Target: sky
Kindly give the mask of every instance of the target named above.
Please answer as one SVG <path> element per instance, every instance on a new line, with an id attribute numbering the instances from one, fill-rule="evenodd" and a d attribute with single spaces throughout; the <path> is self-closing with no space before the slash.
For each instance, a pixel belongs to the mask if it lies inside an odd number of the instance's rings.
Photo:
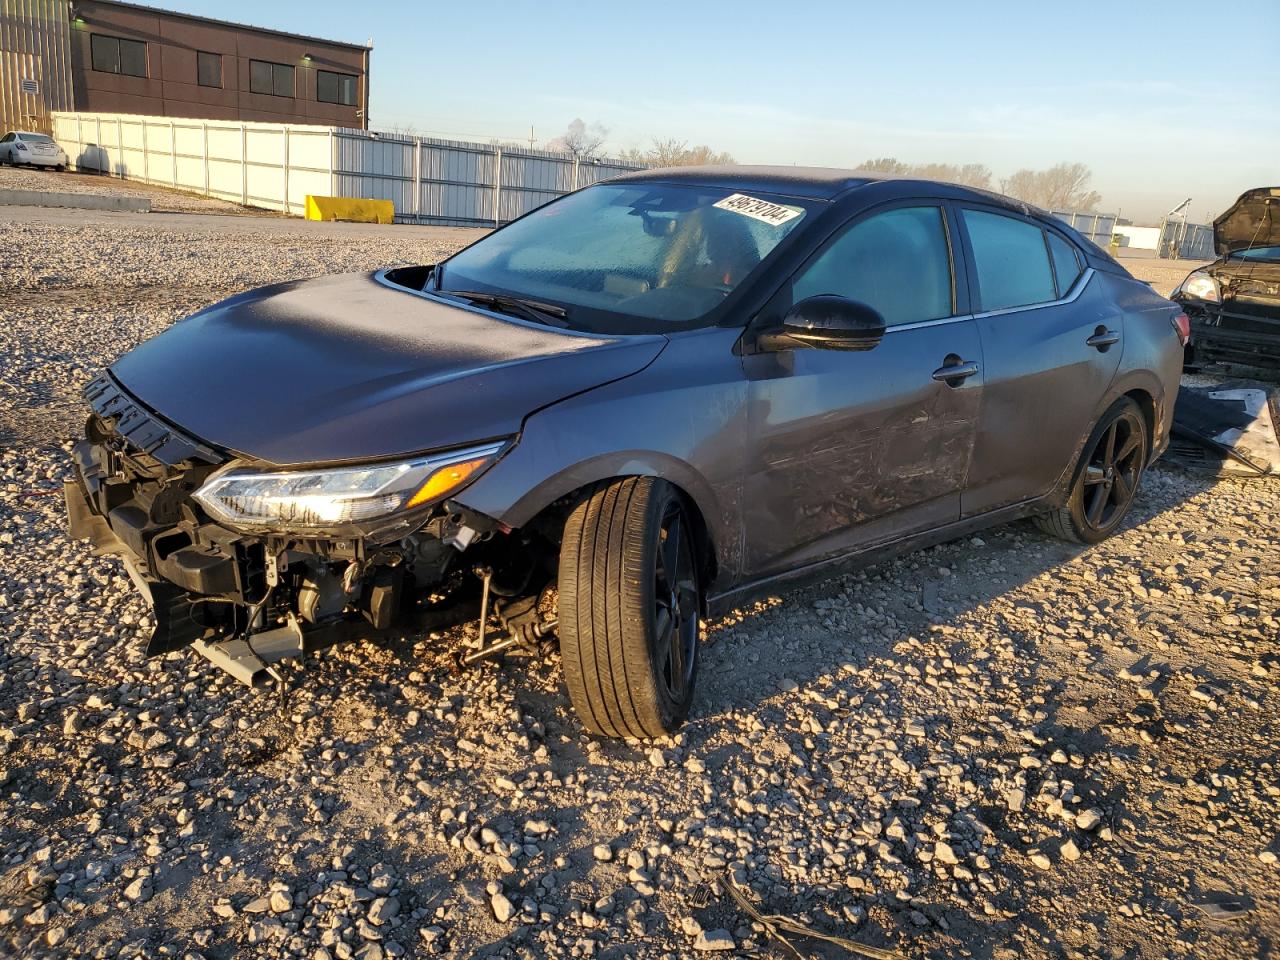
<path id="1" fill-rule="evenodd" d="M 1228 22 L 1217 18 L 1226 7 L 1181 0 L 1127 0 L 1059 2 L 976 0 L 885 2 L 714 2 L 580 3 L 530 2 L 443 3 L 312 0 L 148 0 L 159 7 L 349 42 L 372 40 L 370 125 L 374 129 L 411 126 L 416 133 L 462 139 L 550 140 L 576 118 L 607 127 L 606 154 L 672 137 L 730 152 L 739 162 L 853 167 L 870 158 L 892 156 L 908 162 L 984 163 L 999 177 L 1064 161 L 1086 162 L 1105 209 L 1140 223 L 1154 222 L 1189 196 L 1193 221 L 1210 221 L 1248 187 L 1280 184 L 1280 63 L 1271 40 L 1280 28 L 1280 0 L 1237 0 Z"/>

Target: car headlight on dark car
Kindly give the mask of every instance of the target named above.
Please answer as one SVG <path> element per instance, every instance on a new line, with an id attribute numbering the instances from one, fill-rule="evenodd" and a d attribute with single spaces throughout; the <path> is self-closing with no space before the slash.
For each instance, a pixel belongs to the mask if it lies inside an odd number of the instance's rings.
<path id="1" fill-rule="evenodd" d="M 1212 302 L 1221 302 L 1220 286 L 1217 280 L 1205 271 L 1197 270 L 1187 276 L 1175 292 L 1175 296 L 1179 296 Z"/>
<path id="2" fill-rule="evenodd" d="M 401 461 L 307 470 L 263 470 L 238 466 L 214 474 L 194 493 L 194 499 L 218 522 L 235 529 L 251 531 L 276 531 L 306 535 L 358 535 L 403 528 L 422 515 L 420 510 L 440 501 L 485 471 L 505 450 L 505 441 Z"/>

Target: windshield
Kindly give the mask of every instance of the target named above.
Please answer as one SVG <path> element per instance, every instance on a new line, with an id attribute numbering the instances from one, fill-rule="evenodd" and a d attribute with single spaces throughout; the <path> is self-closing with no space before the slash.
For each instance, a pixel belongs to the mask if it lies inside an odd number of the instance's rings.
<path id="1" fill-rule="evenodd" d="M 1227 256 L 1231 259 L 1238 259 L 1256 261 L 1280 261 L 1280 246 L 1266 246 L 1230 252 Z"/>
<path id="2" fill-rule="evenodd" d="M 639 183 L 594 186 L 555 201 L 472 245 L 445 263 L 438 277 L 440 291 L 475 291 L 535 299 L 565 308 L 563 323 L 573 329 L 616 334 L 658 332 L 695 328 L 743 282 L 816 205 L 812 201 L 739 194 L 725 188 Z"/>
<path id="3" fill-rule="evenodd" d="M 28 143 L 44 144 L 53 143 L 53 141 L 49 136 L 37 134 L 19 134 L 18 139 Z"/>

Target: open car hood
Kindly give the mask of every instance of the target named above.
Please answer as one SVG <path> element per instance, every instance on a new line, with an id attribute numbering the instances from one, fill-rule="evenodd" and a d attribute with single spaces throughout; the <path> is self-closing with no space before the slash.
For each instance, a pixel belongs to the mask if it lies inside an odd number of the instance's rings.
<path id="1" fill-rule="evenodd" d="M 527 415 L 551 403 L 642 370 L 660 353 L 667 340 L 660 335 L 608 337 L 570 332 L 457 306 L 394 285 L 377 274 L 348 274 L 277 285 L 244 293 L 192 315 L 119 359 L 110 370 L 123 387 L 164 419 L 204 441 L 240 455 L 280 465 L 357 461 L 411 454 L 516 434 Z"/>
<path id="2" fill-rule="evenodd" d="M 1219 256 L 1252 247 L 1280 246 L 1280 187 L 1261 187 L 1252 189 L 1241 195 L 1233 205 L 1213 221 L 1215 249 Z"/>

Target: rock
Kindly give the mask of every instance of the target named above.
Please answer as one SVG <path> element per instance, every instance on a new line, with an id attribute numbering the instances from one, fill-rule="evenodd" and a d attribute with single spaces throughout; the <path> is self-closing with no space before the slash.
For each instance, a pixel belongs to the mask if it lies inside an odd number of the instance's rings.
<path id="1" fill-rule="evenodd" d="M 501 923 L 508 923 L 515 914 L 515 908 L 511 901 L 502 893 L 495 893 L 490 899 L 490 904 L 496 919 Z"/>
<path id="2" fill-rule="evenodd" d="M 613 860 L 614 855 L 610 846 L 606 844 L 598 844 L 593 847 L 592 854 L 595 860 L 601 862 L 609 862 Z"/>
<path id="3" fill-rule="evenodd" d="M 139 877 L 132 882 L 125 888 L 124 895 L 130 900 L 136 902 L 145 902 L 151 898 L 152 894 L 152 890 L 149 877 Z"/>
<path id="4" fill-rule="evenodd" d="M 1081 858 L 1081 852 L 1077 845 L 1070 838 L 1060 845 L 1060 852 L 1064 860 L 1071 861 L 1075 861 Z"/>
<path id="5" fill-rule="evenodd" d="M 697 936 L 693 946 L 695 951 L 704 952 L 733 951 L 736 947 L 736 942 L 727 930 L 721 929 L 700 932 Z"/>
<path id="6" fill-rule="evenodd" d="M 270 910 L 274 913 L 284 913 L 290 910 L 293 906 L 292 897 L 288 892 L 278 890 L 271 893 L 269 900 L 269 904 Z"/>
<path id="7" fill-rule="evenodd" d="M 959 860 L 951 846 L 945 842 L 940 841 L 934 844 L 934 858 L 946 864 L 953 865 L 958 864 Z"/>
<path id="8" fill-rule="evenodd" d="M 1268 850 L 1263 850 L 1258 854 L 1258 858 L 1263 864 L 1273 865 L 1277 863 L 1280 859 L 1275 852 Z"/>
<path id="9" fill-rule="evenodd" d="M 1040 869 L 1045 870 L 1051 869 L 1052 864 L 1048 856 L 1039 851 L 1033 851 L 1029 853 L 1029 859 L 1034 865 Z"/>
<path id="10" fill-rule="evenodd" d="M 784 678 L 778 682 L 778 687 L 781 692 L 788 693 L 794 692 L 799 689 L 799 684 L 794 679 L 788 678 Z M 706 948 L 709 949 L 725 949 L 723 948 Z M 732 946 L 727 949 L 732 949 Z"/>
<path id="11" fill-rule="evenodd" d="M 659 769 L 665 767 L 666 761 L 663 753 L 661 749 L 655 747 L 649 751 L 647 756 L 649 764 L 653 767 Z"/>
<path id="12" fill-rule="evenodd" d="M 1004 797 L 1006 805 L 1011 812 L 1020 812 L 1024 809 L 1026 797 L 1025 789 L 1016 788 L 1006 791 Z"/>
<path id="13" fill-rule="evenodd" d="M 398 915 L 400 911 L 400 900 L 394 897 L 388 898 L 376 898 L 370 906 L 368 913 L 368 920 L 375 925 L 382 925 Z"/>
<path id="14" fill-rule="evenodd" d="M 696 937 L 704 931 L 699 921 L 695 917 L 687 916 L 680 920 L 681 928 L 685 935 L 691 937 Z"/>
<path id="15" fill-rule="evenodd" d="M 1103 812 L 1098 808 L 1094 807 L 1086 810 L 1076 816 L 1075 823 L 1078 828 L 1085 831 L 1092 831 L 1100 824 L 1103 818 Z"/>
<path id="16" fill-rule="evenodd" d="M 270 897 L 259 897 L 250 901 L 242 908 L 244 913 L 253 914 L 259 914 L 268 912 L 271 908 Z"/>

